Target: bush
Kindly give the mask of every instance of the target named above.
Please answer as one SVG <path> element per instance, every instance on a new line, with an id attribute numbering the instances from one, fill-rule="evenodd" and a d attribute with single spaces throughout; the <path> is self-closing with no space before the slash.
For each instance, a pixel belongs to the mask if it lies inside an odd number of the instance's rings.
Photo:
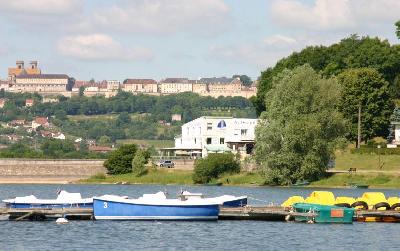
<path id="1" fill-rule="evenodd" d="M 94 175 L 90 178 L 95 179 L 106 179 L 106 175 L 103 173 L 98 173 Z"/>
<path id="2" fill-rule="evenodd" d="M 196 183 L 200 183 L 202 184 L 207 183 L 214 178 L 218 178 L 221 174 L 228 173 L 236 173 L 240 172 L 240 166 L 239 162 L 235 159 L 234 155 L 230 153 L 216 153 L 214 154 L 210 154 L 205 158 L 196 160 L 194 168 L 193 181 Z"/>
<path id="3" fill-rule="evenodd" d="M 134 144 L 130 144 L 128 145 L 123 145 L 119 148 L 111 153 L 110 154 L 108 158 L 104 163 L 104 167 L 107 169 L 109 174 L 121 174 L 128 173 L 132 172 L 132 161 L 137 151 L 137 146 Z"/>
<path id="4" fill-rule="evenodd" d="M 145 165 L 147 163 L 145 151 L 141 150 L 138 150 L 136 154 L 132 161 L 132 170 L 133 174 L 137 177 L 144 175 L 147 171 Z"/>

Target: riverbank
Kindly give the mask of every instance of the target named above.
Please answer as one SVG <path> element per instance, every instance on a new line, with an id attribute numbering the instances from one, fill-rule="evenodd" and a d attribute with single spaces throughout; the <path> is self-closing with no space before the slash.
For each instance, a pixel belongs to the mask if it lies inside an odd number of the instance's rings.
<path id="1" fill-rule="evenodd" d="M 112 175 L 105 175 L 101 174 L 95 175 L 87 179 L 83 179 L 76 183 L 85 184 L 158 184 L 165 185 L 169 184 L 184 185 L 193 185 L 192 174 L 194 172 L 190 171 L 167 169 L 152 170 L 147 174 L 140 177 L 137 177 L 132 174 Z M 338 173 L 328 174 L 328 177 L 322 179 L 311 183 L 308 187 L 335 188 L 344 188 L 349 187 L 351 183 L 369 185 L 370 188 L 391 188 L 395 189 L 400 188 L 400 173 L 391 173 L 363 173 L 358 174 Z M 242 186 L 263 186 L 263 178 L 258 172 L 242 172 L 238 174 L 227 174 L 218 179 L 212 181 L 211 184 L 233 185 Z"/>
<path id="2" fill-rule="evenodd" d="M 101 174 L 95 175 L 87 179 L 83 179 L 79 181 L 79 183 L 86 184 L 159 184 L 194 185 L 192 178 L 193 171 L 178 170 L 168 169 L 159 169 L 157 170 L 151 170 L 145 175 L 137 177 L 130 173 L 126 174 L 116 175 L 105 175 Z M 237 174 L 227 174 L 218 179 L 214 180 L 210 183 L 214 184 L 218 183 L 224 185 L 262 185 L 263 183 L 262 177 L 256 172 L 244 172 Z"/>
<path id="3" fill-rule="evenodd" d="M 348 187 L 352 184 L 356 184 L 369 185 L 369 188 L 392 188 L 396 189 L 400 188 L 400 173 L 388 172 L 375 173 L 371 172 L 365 172 L 361 173 L 351 173 L 353 174 L 345 173 L 338 173 L 330 174 L 329 176 L 318 181 L 312 182 L 309 187 L 330 187 L 328 188 L 337 187 L 344 187 L 342 188 Z"/>

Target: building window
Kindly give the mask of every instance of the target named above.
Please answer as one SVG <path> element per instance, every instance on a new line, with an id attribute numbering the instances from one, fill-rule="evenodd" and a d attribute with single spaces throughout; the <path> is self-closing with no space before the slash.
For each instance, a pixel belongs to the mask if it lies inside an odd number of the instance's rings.
<path id="1" fill-rule="evenodd" d="M 197 139 L 195 137 L 194 139 L 194 143 L 196 144 L 197 143 Z"/>
<path id="2" fill-rule="evenodd" d="M 247 135 L 247 129 L 241 129 L 241 135 L 243 136 Z"/>
<path id="3" fill-rule="evenodd" d="M 220 144 L 224 144 L 225 142 L 224 143 L 224 138 L 220 138 Z"/>
<path id="4" fill-rule="evenodd" d="M 207 145 L 211 144 L 212 143 L 212 139 L 211 138 L 207 138 L 206 141 Z"/>
<path id="5" fill-rule="evenodd" d="M 207 123 L 207 130 L 212 130 L 212 123 Z"/>

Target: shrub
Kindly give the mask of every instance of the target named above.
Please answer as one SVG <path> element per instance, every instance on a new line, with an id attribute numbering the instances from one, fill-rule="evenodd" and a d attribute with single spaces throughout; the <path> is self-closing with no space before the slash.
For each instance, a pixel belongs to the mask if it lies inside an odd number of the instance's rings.
<path id="1" fill-rule="evenodd" d="M 103 173 L 98 173 L 94 175 L 90 178 L 97 179 L 106 179 L 106 175 Z"/>
<path id="2" fill-rule="evenodd" d="M 147 163 L 145 151 L 141 150 L 138 150 L 136 154 L 132 161 L 132 171 L 134 175 L 138 177 L 144 175 L 147 171 L 145 165 Z"/>
<path id="3" fill-rule="evenodd" d="M 108 158 L 104 163 L 104 167 L 108 170 L 108 173 L 113 174 L 121 174 L 128 173 L 132 172 L 132 161 L 137 151 L 137 146 L 134 144 L 130 144 L 128 145 L 123 145 L 115 151 L 111 152 Z"/>
<path id="4" fill-rule="evenodd" d="M 230 153 L 216 153 L 214 154 L 210 154 L 205 158 L 196 160 L 194 168 L 193 181 L 196 183 L 208 183 L 211 179 L 218 178 L 221 174 L 228 173 L 236 173 L 240 172 L 240 166 L 239 162 L 235 159 L 234 155 Z"/>

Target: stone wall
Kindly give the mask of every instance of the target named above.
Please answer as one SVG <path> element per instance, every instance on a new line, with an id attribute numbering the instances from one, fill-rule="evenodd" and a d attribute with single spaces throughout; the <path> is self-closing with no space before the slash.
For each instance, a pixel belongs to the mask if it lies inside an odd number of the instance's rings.
<path id="1" fill-rule="evenodd" d="M 20 178 L 27 177 L 31 179 L 37 178 L 38 179 L 50 179 L 54 178 L 58 179 L 62 177 L 68 177 L 68 180 L 78 179 L 88 177 L 98 173 L 103 173 L 107 172 L 103 165 L 104 160 L 54 160 L 32 159 L 0 159 L 0 179 L 4 180 L 8 178 L 14 179 L 20 177 Z"/>

